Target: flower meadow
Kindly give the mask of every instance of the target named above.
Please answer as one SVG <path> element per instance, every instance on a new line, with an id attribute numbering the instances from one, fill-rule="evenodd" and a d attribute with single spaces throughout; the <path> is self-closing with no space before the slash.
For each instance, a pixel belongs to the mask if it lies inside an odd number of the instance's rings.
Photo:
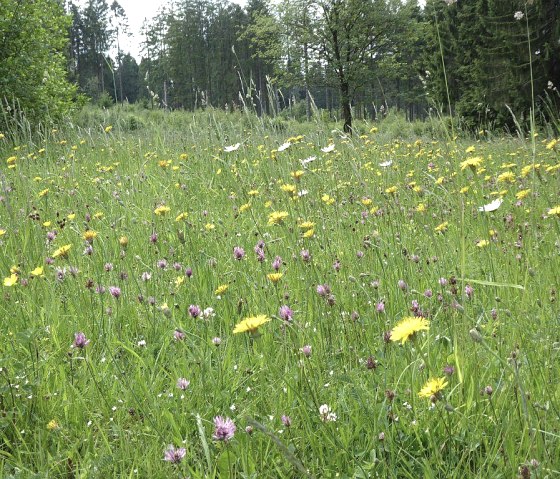
<path id="1" fill-rule="evenodd" d="M 12 143 L 0 134 L 0 231 L 2 282 L 0 345 L 0 477 L 112 477 L 369 478 L 560 477 L 560 321 L 558 297 L 560 262 L 560 142 L 542 135 L 527 139 L 478 137 L 451 140 L 395 137 L 383 131 L 383 125 L 361 125 L 362 133 L 349 137 L 318 124 L 281 131 L 244 128 L 243 122 L 216 125 L 210 113 L 134 131 L 107 124 L 94 128 L 53 130 L 40 139 Z"/>

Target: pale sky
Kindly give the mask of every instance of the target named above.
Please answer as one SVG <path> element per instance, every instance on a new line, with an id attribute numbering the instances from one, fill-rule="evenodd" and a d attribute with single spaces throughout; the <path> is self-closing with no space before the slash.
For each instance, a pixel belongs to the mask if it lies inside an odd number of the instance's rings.
<path id="1" fill-rule="evenodd" d="M 161 8 L 171 3 L 170 0 L 117 0 L 125 11 L 128 19 L 129 31 L 133 34 L 129 39 L 120 39 L 121 51 L 130 53 L 140 62 L 140 30 L 145 19 L 151 20 L 159 12 Z M 246 5 L 246 0 L 229 0 L 242 6 Z M 76 3 L 83 6 L 87 3 L 87 0 L 78 0 Z M 112 0 L 107 0 L 109 5 L 112 3 Z"/>

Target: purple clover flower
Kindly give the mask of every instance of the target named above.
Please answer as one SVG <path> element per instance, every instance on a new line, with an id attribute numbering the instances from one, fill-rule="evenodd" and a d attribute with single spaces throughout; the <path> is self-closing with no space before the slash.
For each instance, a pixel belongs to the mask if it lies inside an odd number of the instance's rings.
<path id="1" fill-rule="evenodd" d="M 214 440 L 227 442 L 233 438 L 236 430 L 236 427 L 233 421 L 229 417 L 224 418 L 221 416 L 215 416 L 214 419 L 215 430 L 213 436 L 212 436 Z"/>
<path id="2" fill-rule="evenodd" d="M 170 444 L 164 454 L 164 460 L 169 462 L 173 464 L 179 464 L 186 455 L 186 448 L 177 448 Z"/>
<path id="3" fill-rule="evenodd" d="M 75 332 L 75 337 L 74 341 L 72 345 L 73 348 L 84 349 L 90 342 L 90 340 L 88 340 L 83 332 L 77 332 L 76 334 Z"/>

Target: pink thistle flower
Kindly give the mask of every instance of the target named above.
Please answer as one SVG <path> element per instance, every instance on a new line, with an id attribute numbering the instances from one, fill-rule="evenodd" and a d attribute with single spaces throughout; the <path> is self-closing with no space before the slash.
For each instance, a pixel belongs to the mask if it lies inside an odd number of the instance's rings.
<path id="1" fill-rule="evenodd" d="M 233 438 L 236 430 L 236 427 L 233 421 L 229 417 L 224 418 L 221 416 L 214 417 L 214 422 L 215 430 L 213 436 L 212 436 L 214 440 L 227 442 Z"/>
<path id="2" fill-rule="evenodd" d="M 174 464 L 180 463 L 186 454 L 186 448 L 177 448 L 170 444 L 164 454 L 164 460 Z"/>

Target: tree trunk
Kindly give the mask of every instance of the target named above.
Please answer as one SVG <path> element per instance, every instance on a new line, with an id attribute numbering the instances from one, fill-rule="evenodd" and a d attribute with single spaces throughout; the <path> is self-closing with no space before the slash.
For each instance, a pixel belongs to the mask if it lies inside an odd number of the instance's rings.
<path id="1" fill-rule="evenodd" d="M 340 99 L 342 112 L 342 116 L 344 121 L 343 131 L 346 133 L 352 134 L 352 114 L 350 102 L 349 85 L 348 81 L 344 75 L 344 72 L 339 72 Z"/>

